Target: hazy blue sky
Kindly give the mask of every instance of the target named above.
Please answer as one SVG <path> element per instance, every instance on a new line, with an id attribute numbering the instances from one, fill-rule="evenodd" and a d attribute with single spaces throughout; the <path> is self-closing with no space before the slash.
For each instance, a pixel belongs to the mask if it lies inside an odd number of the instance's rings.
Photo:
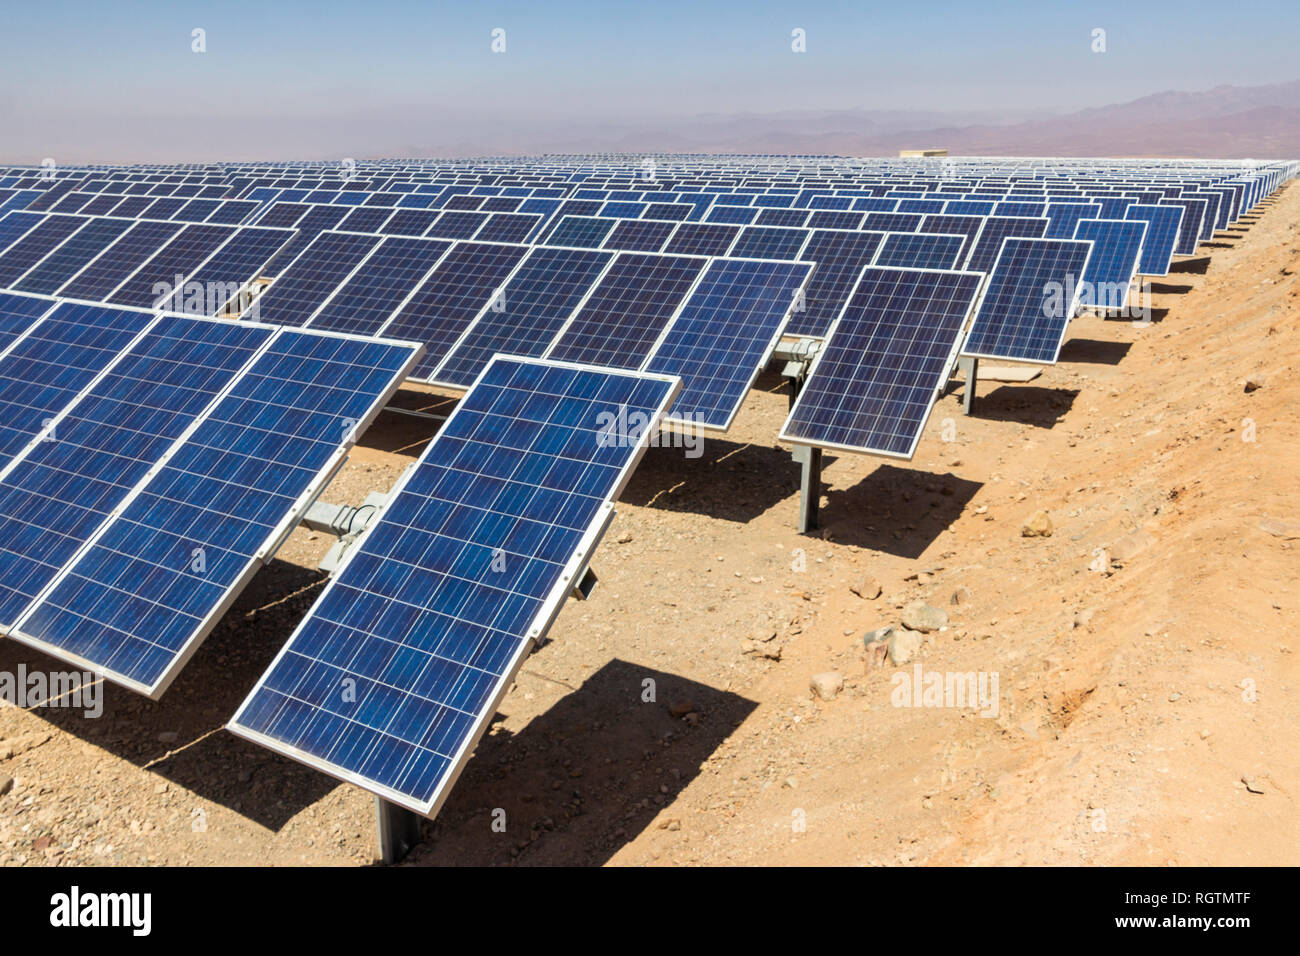
<path id="1" fill-rule="evenodd" d="M 0 153 L 8 160 L 145 158 L 376 155 L 406 148 L 472 148 L 476 138 L 498 144 L 504 129 L 530 130 L 596 121 L 667 122 L 695 114 L 862 108 L 876 110 L 1069 110 L 1127 100 L 1161 90 L 1274 83 L 1295 79 L 1300 2 L 1017 2 L 992 5 L 965 3 L 849 3 L 535 2 L 531 3 L 373 2 L 81 2 L 8 3 L 0 47 Z M 1092 54 L 1090 32 L 1107 29 L 1108 53 Z M 206 29 L 207 53 L 191 53 L 191 29 Z M 807 31 L 807 53 L 791 52 L 791 29 Z M 491 52 L 491 30 L 506 30 L 506 53 Z"/>

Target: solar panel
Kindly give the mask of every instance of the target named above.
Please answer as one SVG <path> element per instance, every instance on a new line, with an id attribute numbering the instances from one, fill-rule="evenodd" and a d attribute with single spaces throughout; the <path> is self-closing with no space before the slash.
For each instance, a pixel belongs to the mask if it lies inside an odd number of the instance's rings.
<path id="1" fill-rule="evenodd" d="M 487 368 L 397 488 L 381 518 L 367 532 L 228 725 L 230 731 L 423 814 L 435 813 L 494 712 L 531 644 L 543 636 L 572 589 L 613 513 L 612 505 L 644 450 L 648 435 L 678 389 L 675 381 L 499 357 Z M 643 421 L 648 425 L 617 435 L 607 423 Z"/>
<path id="2" fill-rule="evenodd" d="M 496 353 L 536 358 L 545 353 L 561 328 L 614 257 L 610 252 L 544 247 L 535 247 L 504 286 L 495 307 L 484 311 L 431 377 L 434 382 L 460 388 L 468 387 Z"/>
<path id="3" fill-rule="evenodd" d="M 216 211 L 222 203 L 217 199 L 196 198 L 187 203 L 172 217 L 174 221 L 189 223 L 201 223 Z"/>
<path id="4" fill-rule="evenodd" d="M 1056 362 L 1068 323 L 1077 310 L 1080 284 L 1092 246 L 1091 242 L 1078 240 L 1007 238 L 989 279 L 989 284 L 963 349 L 964 354 L 980 357 L 1047 363 Z"/>
<path id="5" fill-rule="evenodd" d="M 1049 222 L 1044 234 L 1044 238 L 1068 239 L 1072 237 L 1078 221 L 1085 218 L 1095 218 L 1101 215 L 1101 206 L 1094 203 L 1048 203 L 1046 213 Z"/>
<path id="6" fill-rule="evenodd" d="M 807 227 L 813 228 L 849 229 L 856 230 L 862 225 L 864 214 L 860 212 L 846 211 L 827 211 L 812 212 L 807 219 Z"/>
<path id="7" fill-rule="evenodd" d="M 392 235 L 403 235 L 420 236 L 430 227 L 440 214 L 436 211 L 427 209 L 399 209 L 391 214 L 390 218 L 384 223 L 383 232 Z"/>
<path id="8" fill-rule="evenodd" d="M 955 234 L 906 233 L 888 233 L 879 248 L 874 264 L 919 269 L 952 269 L 956 267 L 966 240 L 964 236 Z"/>
<path id="9" fill-rule="evenodd" d="M 1127 307 L 1129 294 L 1146 228 L 1145 221 L 1098 219 L 1083 219 L 1077 224 L 1074 238 L 1093 241 L 1093 249 L 1083 274 L 1083 285 L 1080 295 L 1080 305 L 1109 310 L 1121 310 Z"/>
<path id="10" fill-rule="evenodd" d="M 738 225 L 746 225 L 753 222 L 761 212 L 756 208 L 748 206 L 715 205 L 704 216 L 704 222 Z"/>
<path id="11" fill-rule="evenodd" d="M 545 355 L 556 360 L 611 368 L 634 369 L 640 367 L 700 276 L 707 259 L 621 252 Z"/>
<path id="12" fill-rule="evenodd" d="M 1174 207 L 1181 207 L 1184 211 L 1179 231 L 1179 237 L 1175 247 L 1175 252 L 1180 255 L 1194 255 L 1197 248 L 1206 206 L 1205 201 L 1192 199 L 1162 200 L 1158 205 Z"/>
<path id="13" fill-rule="evenodd" d="M 495 296 L 529 250 L 528 246 L 458 242 L 451 249 L 383 331 L 388 338 L 424 342 L 427 350 L 412 372 L 412 377 L 423 380 L 434 371 L 469 325 L 486 309 L 490 308 Z"/>
<path id="14" fill-rule="evenodd" d="M 359 207 L 350 212 L 335 228 L 340 231 L 371 233 L 379 232 L 384 223 L 394 213 L 391 209 L 380 207 Z"/>
<path id="15" fill-rule="evenodd" d="M 754 225 L 767 226 L 803 227 L 810 217 L 809 211 L 805 209 L 783 208 L 764 208 L 754 220 Z M 860 221 L 861 215 L 855 217 L 855 221 Z M 855 224 L 848 228 L 857 228 Z"/>
<path id="16" fill-rule="evenodd" d="M 52 294 L 133 225 L 132 220 L 113 218 L 97 218 L 90 220 L 12 285 L 17 290 L 40 294 Z"/>
<path id="17" fill-rule="evenodd" d="M 269 288 L 256 300 L 257 316 L 261 321 L 278 324 L 301 325 L 309 319 L 326 300 L 353 272 L 381 240 L 378 235 L 322 231 L 293 262 L 284 269 Z"/>
<path id="18" fill-rule="evenodd" d="M 163 316 L 66 410 L 0 476 L 0 625 L 7 629 L 120 504 L 166 451 L 271 335 L 266 328 Z"/>
<path id="19" fill-rule="evenodd" d="M 694 208 L 691 204 L 676 202 L 662 202 L 658 203 L 650 203 L 641 217 L 647 220 L 685 221 L 689 216 Z"/>
<path id="20" fill-rule="evenodd" d="M 1140 255 L 1138 272 L 1143 275 L 1163 276 L 1168 274 L 1175 246 L 1177 242 L 1184 212 L 1183 208 L 1159 205 L 1134 204 L 1129 206 L 1126 212 L 1126 219 L 1146 221 L 1147 228 Z"/>
<path id="21" fill-rule="evenodd" d="M 311 328 L 365 335 L 375 335 L 399 307 L 420 284 L 452 245 L 449 241 L 406 237 L 391 237 L 383 240 L 352 277 L 342 284 L 331 297 L 309 321 Z"/>
<path id="22" fill-rule="evenodd" d="M 102 300 L 185 227 L 184 223 L 144 220 L 136 223 L 102 253 L 94 259 L 57 291 L 60 296 L 95 301 Z"/>
<path id="23" fill-rule="evenodd" d="M 869 214 L 863 219 L 862 229 L 886 232 L 909 232 L 918 230 L 925 216 L 919 213 L 906 213 L 874 212 Z"/>
<path id="24" fill-rule="evenodd" d="M 478 232 L 475 237 L 477 241 L 511 243 L 522 243 L 540 223 L 542 218 L 540 214 L 529 214 L 500 212 L 492 215 Z"/>
<path id="25" fill-rule="evenodd" d="M 1047 217 L 990 216 L 986 220 L 966 263 L 966 268 L 973 271 L 990 272 L 994 265 L 1001 250 L 1004 238 L 1041 238 L 1048 224 Z"/>
<path id="26" fill-rule="evenodd" d="M 157 699 L 264 559 L 275 550 L 346 455 L 347 449 L 397 387 L 414 360 L 418 347 L 284 329 L 267 347 L 113 518 L 21 618 L 9 636 L 76 663 L 86 662 L 113 680 Z"/>
<path id="27" fill-rule="evenodd" d="M 956 262 L 956 266 L 960 267 L 967 259 L 979 234 L 983 228 L 986 216 L 973 215 L 941 214 L 925 216 L 918 230 L 919 232 L 943 234 L 961 234 L 966 238 Z"/>
<path id="28" fill-rule="evenodd" d="M 203 221 L 210 224 L 237 225 L 244 222 L 260 205 L 253 201 L 233 200 L 222 202 L 214 212 Z"/>
<path id="29" fill-rule="evenodd" d="M 677 222 L 641 219 L 642 220 L 616 220 L 617 224 L 605 240 L 602 248 L 623 251 L 658 252 L 677 226 Z"/>
<path id="30" fill-rule="evenodd" d="M 740 234 L 731 248 L 729 255 L 736 258 L 752 258 L 779 259 L 792 261 L 800 258 L 800 253 L 809 236 L 809 230 L 794 228 L 749 226 L 742 228 Z"/>
<path id="31" fill-rule="evenodd" d="M 487 221 L 489 215 L 471 211 L 451 211 L 444 212 L 425 234 L 430 237 L 453 239 L 471 239 Z"/>
<path id="32" fill-rule="evenodd" d="M 342 207 L 327 205 L 318 205 L 313 207 L 295 223 L 294 227 L 299 234 L 282 248 L 271 265 L 272 274 L 290 265 L 317 237 L 321 232 L 332 228 L 347 215 L 348 210 Z"/>
<path id="33" fill-rule="evenodd" d="M 874 267 L 866 267 L 843 312 L 831 328 L 827 340 L 814 359 L 805 382 L 778 437 L 783 441 L 911 459 L 931 410 L 951 371 L 961 334 L 978 295 L 983 278 L 979 273 Z"/>
<path id="34" fill-rule="evenodd" d="M 7 292 L 0 292 L 0 362 L 5 352 L 20 336 L 25 333 L 46 313 L 54 307 L 55 300 Z"/>
<path id="35" fill-rule="evenodd" d="M 177 282 L 177 278 L 187 276 L 201 265 L 214 252 L 235 234 L 233 227 L 212 225 L 188 225 L 159 251 L 130 275 L 113 292 L 102 298 L 109 303 L 140 308 L 157 308 L 160 302 L 168 300 L 184 282 Z"/>
<path id="36" fill-rule="evenodd" d="M 187 279 L 168 302 L 161 304 L 163 309 L 194 315 L 217 316 L 255 279 L 261 276 L 272 259 L 293 236 L 292 230 L 255 227 L 242 228 Z"/>
<path id="37" fill-rule="evenodd" d="M 0 256 L 0 288 L 9 288 L 22 276 L 87 222 L 86 217 L 67 215 L 51 214 L 8 247 Z"/>
<path id="38" fill-rule="evenodd" d="M 648 372 L 680 376 L 684 385 L 668 419 L 702 427 L 726 430 L 729 426 L 776 341 L 800 291 L 813 271 L 813 263 L 731 259 L 713 259 L 664 339 L 644 367 Z"/>
<path id="39" fill-rule="evenodd" d="M 1046 203 L 1042 202 L 1020 201 L 1004 201 L 997 204 L 995 211 L 997 216 L 1002 217 L 1029 218 L 1043 217 L 1046 209 Z"/>
<path id="40" fill-rule="evenodd" d="M 664 248 L 664 254 L 719 256 L 725 255 L 739 233 L 739 227 L 732 225 L 691 222 L 681 223 Z"/>
<path id="41" fill-rule="evenodd" d="M 290 202 L 276 202 L 271 204 L 259 215 L 255 217 L 256 224 L 262 226 L 288 228 L 293 227 L 309 213 L 314 207 L 306 203 Z"/>
<path id="42" fill-rule="evenodd" d="M 885 234 L 867 231 L 860 232 L 819 230 L 813 233 L 803 254 L 805 260 L 817 264 L 806 287 L 803 311 L 794 312 L 786 329 L 786 334 L 823 337 L 834 320 L 839 314 L 865 266 L 872 262 Z"/>
<path id="43" fill-rule="evenodd" d="M 563 217 L 549 235 L 546 241 L 548 245 L 552 245 L 581 248 L 598 248 L 618 223 L 616 219 L 591 216 L 568 215 Z"/>
<path id="44" fill-rule="evenodd" d="M 45 220 L 45 216 L 40 214 L 21 212 L 9 212 L 0 217 L 0 252 L 6 251 L 33 228 Z"/>

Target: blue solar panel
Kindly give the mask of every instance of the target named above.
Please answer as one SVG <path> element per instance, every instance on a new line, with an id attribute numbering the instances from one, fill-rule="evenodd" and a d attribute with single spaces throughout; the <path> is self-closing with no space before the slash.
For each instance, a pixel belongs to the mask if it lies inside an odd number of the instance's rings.
<path id="1" fill-rule="evenodd" d="M 1044 216 L 1046 208 L 1046 202 L 1016 201 L 1004 201 L 997 204 L 995 211 L 996 215 L 1002 217 L 1035 218 Z"/>
<path id="2" fill-rule="evenodd" d="M 562 218 L 546 239 L 548 245 L 582 248 L 598 248 L 618 223 L 617 219 L 588 216 L 567 215 Z"/>
<path id="3" fill-rule="evenodd" d="M 14 289 L 40 294 L 52 294 L 134 224 L 131 220 L 115 218 L 97 218 L 89 221 L 12 285 Z"/>
<path id="4" fill-rule="evenodd" d="M 1007 238 L 992 272 L 987 289 L 963 350 L 965 354 L 982 357 L 1048 363 L 1056 362 L 1067 326 L 1077 307 L 1078 292 L 1092 244 L 1086 241 L 1072 240 Z"/>
<path id="5" fill-rule="evenodd" d="M 192 315 L 216 316 L 255 279 L 261 276 L 269 263 L 294 234 L 291 230 L 257 227 L 243 227 L 186 280 L 183 286 L 162 308 Z"/>
<path id="6" fill-rule="evenodd" d="M 962 249 L 956 260 L 957 268 L 966 262 L 977 238 L 984 226 L 986 217 L 973 215 L 940 214 L 942 215 L 926 215 L 917 231 L 927 233 L 950 234 L 962 234 L 965 238 Z"/>
<path id="7" fill-rule="evenodd" d="M 810 218 L 810 212 L 806 209 L 778 208 L 764 208 L 754 220 L 752 224 L 764 226 L 803 227 Z M 847 214 L 853 218 L 853 225 L 842 228 L 857 228 L 857 224 L 861 219 L 861 214 Z"/>
<path id="8" fill-rule="evenodd" d="M 872 262 L 884 234 L 866 231 L 859 232 L 818 230 L 813 233 L 802 255 L 803 260 L 815 263 L 816 267 L 805 289 L 804 307 L 792 316 L 786 330 L 790 335 L 824 336 L 834 320 L 840 313 L 864 267 Z"/>
<path id="9" fill-rule="evenodd" d="M 291 265 L 282 271 L 271 286 L 255 302 L 256 316 L 259 320 L 274 324 L 303 325 L 381 241 L 381 236 L 322 231 Z"/>
<path id="10" fill-rule="evenodd" d="M 729 252 L 730 257 L 776 259 L 792 261 L 800 258 L 800 253 L 810 234 L 809 230 L 797 228 L 769 227 L 748 226 L 743 228 Z"/>
<path id="11" fill-rule="evenodd" d="M 612 253 L 585 250 L 536 247 L 505 285 L 498 301 L 499 308 L 488 309 L 471 327 L 432 378 L 440 383 L 463 388 L 469 386 L 496 353 L 538 358 L 546 351 L 563 325 L 613 258 Z"/>
<path id="12" fill-rule="evenodd" d="M 1167 276 L 1178 237 L 1182 219 L 1185 214 L 1183 208 L 1159 205 L 1134 204 L 1129 206 L 1125 218 L 1132 220 L 1141 220 L 1147 222 L 1147 230 L 1143 241 L 1138 270 L 1141 275 Z"/>
<path id="13" fill-rule="evenodd" d="M 925 216 L 919 213 L 897 213 L 876 212 L 867 214 L 862 225 L 862 229 L 886 232 L 909 232 L 918 230 Z"/>
<path id="14" fill-rule="evenodd" d="M 704 215 L 704 222 L 739 225 L 746 225 L 753 222 L 761 211 L 755 207 L 745 206 L 715 205 Z"/>
<path id="15" fill-rule="evenodd" d="M 528 214 L 499 212 L 491 215 L 476 235 L 476 241 L 511 243 L 524 242 L 541 221 L 542 217 L 538 214 Z"/>
<path id="16" fill-rule="evenodd" d="M 1072 203 L 1049 203 L 1045 212 L 1049 222 L 1044 234 L 1044 238 L 1068 239 L 1072 237 L 1078 221 L 1085 218 L 1097 218 L 1101 213 L 1101 206 L 1094 203 Z"/>
<path id="17" fill-rule="evenodd" d="M 102 300 L 185 227 L 182 222 L 139 221 L 57 291 L 60 296 L 96 301 Z"/>
<path id="18" fill-rule="evenodd" d="M 454 245 L 383 332 L 388 338 L 423 342 L 428 350 L 412 372 L 412 378 L 426 379 L 439 365 L 452 347 L 479 314 L 489 307 L 497 293 L 530 249 L 526 246 L 459 242 Z"/>
<path id="19" fill-rule="evenodd" d="M 945 215 L 954 215 L 984 217 L 993 214 L 996 203 L 990 200 L 949 200 L 945 206 L 943 211 Z"/>
<path id="20" fill-rule="evenodd" d="M 1048 224 L 1047 217 L 992 216 L 987 218 L 966 263 L 966 269 L 990 273 L 1001 250 L 1004 238 L 1041 238 Z"/>
<path id="21" fill-rule="evenodd" d="M 51 214 L 11 245 L 0 256 L 0 288 L 9 288 L 22 276 L 79 229 L 88 221 L 86 217 L 67 215 Z"/>
<path id="22" fill-rule="evenodd" d="M 692 222 L 680 224 L 662 251 L 669 254 L 719 256 L 726 254 L 739 232 L 740 227 L 732 225 Z"/>
<path id="23" fill-rule="evenodd" d="M 665 338 L 644 368 L 649 372 L 682 377 L 683 388 L 668 418 L 709 428 L 727 430 L 765 360 L 813 267 L 812 263 L 727 259 L 718 259 L 711 263 Z"/>
<path id="24" fill-rule="evenodd" d="M 167 316 L 158 320 L 53 426 L 53 440 L 33 442 L 0 483 L 0 622 L 7 627 L 48 584 L 207 405 L 270 336 L 266 328 Z"/>
<path id="25" fill-rule="evenodd" d="M 950 373 L 960 336 L 983 282 L 979 273 L 884 268 L 868 267 L 809 370 L 808 377 L 780 434 L 781 440 L 911 459 L 933 406 Z"/>
<path id="26" fill-rule="evenodd" d="M 335 228 L 339 231 L 344 231 L 368 233 L 379 232 L 385 222 L 394 213 L 391 209 L 380 207 L 363 207 L 352 210 Z"/>
<path id="27" fill-rule="evenodd" d="M 859 229 L 865 217 L 865 213 L 852 211 L 819 211 L 811 213 L 808 217 L 806 225 L 810 228 L 817 229 L 827 228 L 832 229 Z"/>
<path id="28" fill-rule="evenodd" d="M 159 697 L 238 590 L 256 571 L 256 559 L 271 554 L 359 433 L 397 387 L 415 356 L 416 347 L 287 330 L 278 335 L 96 540 L 75 560 L 46 596 L 18 622 L 15 636 L 44 650 L 90 662 L 113 679 L 153 697 Z"/>
<path id="29" fill-rule="evenodd" d="M 634 369 L 640 367 L 699 277 L 707 259 L 621 252 L 547 353 L 550 359 L 611 368 Z"/>
<path id="30" fill-rule="evenodd" d="M 178 277 L 186 277 L 195 270 L 224 243 L 234 235 L 236 230 L 230 226 L 208 225 L 188 225 L 158 252 L 136 270 L 114 291 L 104 299 L 110 303 L 141 308 L 156 308 L 171 297 L 184 284 L 176 282 Z"/>
<path id="31" fill-rule="evenodd" d="M 310 320 L 311 328 L 365 335 L 379 334 L 385 323 L 420 284 L 452 245 L 449 241 L 406 237 L 388 237 L 378 246 L 351 278 L 347 280 Z"/>
<path id="32" fill-rule="evenodd" d="M 8 292 L 0 292 L 0 355 L 4 352 L 14 341 L 32 327 L 40 317 L 54 307 L 55 303 L 52 299 L 21 295 Z"/>
<path id="33" fill-rule="evenodd" d="M 877 265 L 917 269 L 953 269 L 959 264 L 961 253 L 966 241 L 963 235 L 902 232 L 904 233 L 887 233 L 873 263 Z"/>
<path id="34" fill-rule="evenodd" d="M 612 504 L 644 449 L 648 428 L 619 436 L 609 423 L 655 421 L 672 399 L 678 383 L 640 376 L 497 358 L 470 391 L 406 477 L 378 523 L 369 530 L 228 725 L 230 730 L 424 814 L 435 812 L 513 678 L 530 644 L 544 635 L 612 513 Z"/>
<path id="35" fill-rule="evenodd" d="M 1146 222 L 1129 220 L 1085 219 L 1077 224 L 1074 238 L 1093 241 L 1093 248 L 1083 275 L 1084 282 L 1080 297 L 1080 305 L 1109 310 L 1122 310 L 1126 307 L 1146 228 Z"/>
<path id="36" fill-rule="evenodd" d="M 315 205 L 293 225 L 299 234 L 282 248 L 271 265 L 271 271 L 273 275 L 287 267 L 313 242 L 322 231 L 333 228 L 347 215 L 348 209 L 331 205 Z"/>
<path id="37" fill-rule="evenodd" d="M 612 250 L 650 252 L 658 252 L 678 225 L 675 221 L 643 220 L 613 220 L 618 223 L 605 240 L 602 248 Z"/>
<path id="38" fill-rule="evenodd" d="M 472 211 L 447 210 L 443 212 L 424 235 L 431 237 L 453 239 L 470 239 L 485 225 L 489 215 Z"/>
<path id="39" fill-rule="evenodd" d="M 1180 255 L 1191 255 L 1195 254 L 1199 241 L 1206 205 L 1203 200 L 1181 199 L 1163 200 L 1158 205 L 1173 207 L 1181 207 L 1184 211 L 1180 227 L 1178 240 L 1175 247 L 1175 252 Z"/>
<path id="40" fill-rule="evenodd" d="M 0 217 L 0 253 L 5 251 L 47 217 L 41 214 L 22 212 L 9 212 Z"/>
<path id="41" fill-rule="evenodd" d="M 391 217 L 384 223 L 383 232 L 392 235 L 402 235 L 421 236 L 441 214 L 434 210 L 418 209 L 400 209 L 392 213 Z"/>

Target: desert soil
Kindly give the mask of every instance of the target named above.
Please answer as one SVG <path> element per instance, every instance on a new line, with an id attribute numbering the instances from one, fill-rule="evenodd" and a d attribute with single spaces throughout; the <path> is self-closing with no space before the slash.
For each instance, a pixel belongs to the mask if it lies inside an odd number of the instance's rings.
<path id="1" fill-rule="evenodd" d="M 649 450 L 593 563 L 600 581 L 587 602 L 569 601 L 545 644 L 531 656 L 411 864 L 1300 864 L 1300 748 L 1294 746 L 1300 691 L 1296 541 L 1300 540 L 1300 390 L 1295 371 L 1300 344 L 1300 191 L 1292 186 L 1153 285 L 1153 324 L 1079 317 L 1058 364 L 1027 385 L 981 381 L 975 416 L 963 417 L 958 390 L 940 400 L 913 462 L 828 454 L 820 531 L 797 534 L 798 468 L 775 439 L 788 405 L 781 377 L 763 374 L 728 436 L 706 441 L 698 459 L 670 447 Z M 0 862 L 9 864 L 368 864 L 375 853 L 371 796 L 232 736 L 222 727 L 319 592 L 324 576 L 314 568 L 331 541 L 299 528 L 157 704 L 110 685 L 99 720 L 65 709 L 0 707 L 0 809 Z M 385 413 L 323 496 L 358 503 L 367 491 L 389 487 L 430 438 L 431 422 Z M 894 707 L 895 675 L 912 678 L 918 662 L 925 673 L 997 674 L 996 717 L 967 707 Z M 864 650 L 863 633 L 899 622 L 903 607 L 920 599 L 949 615 L 904 666 Z M 0 672 L 62 665 L 12 641 L 0 641 Z M 449 395 L 413 388 L 399 393 L 399 404 L 445 413 Z M 827 701 L 809 692 L 812 675 L 836 671 L 844 686 Z M 1046 510 L 1051 536 L 1022 536 L 1024 521 Z"/>

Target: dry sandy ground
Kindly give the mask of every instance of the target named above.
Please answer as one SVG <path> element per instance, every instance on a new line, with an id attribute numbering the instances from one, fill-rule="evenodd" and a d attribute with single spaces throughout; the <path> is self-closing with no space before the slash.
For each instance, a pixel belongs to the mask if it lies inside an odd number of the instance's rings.
<path id="1" fill-rule="evenodd" d="M 778 376 L 764 375 L 727 439 L 707 442 L 697 460 L 669 448 L 649 451 L 593 564 L 601 579 L 589 602 L 567 605 L 545 646 L 533 655 L 411 864 L 1300 864 L 1300 751 L 1293 745 L 1300 699 L 1296 536 L 1300 536 L 1297 348 L 1300 344 L 1300 190 L 1289 188 L 1256 221 L 1217 239 L 1154 286 L 1157 322 L 1148 327 L 1084 316 L 1074 324 L 1061 363 L 1027 386 L 981 382 L 976 417 L 962 417 L 958 392 L 941 400 L 914 462 L 901 465 L 841 454 L 826 461 L 822 530 L 812 537 L 795 533 L 798 469 L 774 440 L 788 403 Z M 371 797 L 229 735 L 221 727 L 320 590 L 315 563 L 329 542 L 298 529 L 158 704 L 110 687 L 99 721 L 65 710 L 0 708 L 0 774 L 15 780 L 0 802 L 0 861 L 9 864 L 366 864 L 374 854 Z M 917 658 L 925 671 L 998 674 L 997 717 L 953 707 L 893 707 L 895 665 L 865 655 L 862 633 L 897 621 L 904 603 L 920 598 L 950 613 L 948 629 L 931 633 Z M 386 414 L 325 496 L 346 501 L 391 484 L 428 439 L 428 423 Z M 0 642 L 0 670 L 59 665 L 13 642 Z M 829 702 L 811 698 L 810 675 L 835 669 L 846 686 Z M 1022 537 L 1022 521 L 1039 508 L 1051 514 L 1051 537 Z M 445 398 L 406 390 L 401 403 L 446 409 Z M 751 638 L 780 649 L 779 661 L 745 651 Z M 870 576 L 884 587 L 876 600 L 850 590 Z"/>

